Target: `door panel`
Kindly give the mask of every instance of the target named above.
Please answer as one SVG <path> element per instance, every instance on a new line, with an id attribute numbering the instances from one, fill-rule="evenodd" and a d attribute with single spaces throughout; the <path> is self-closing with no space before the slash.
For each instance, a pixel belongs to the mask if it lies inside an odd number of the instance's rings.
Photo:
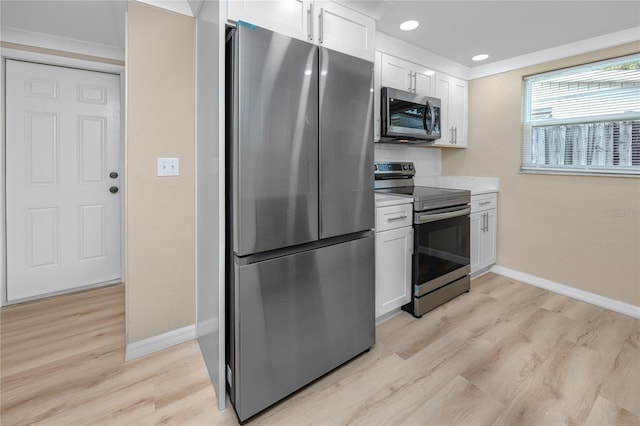
<path id="1" fill-rule="evenodd" d="M 35 268 L 47 266 L 58 266 L 58 260 L 59 235 L 58 228 L 58 208 L 54 207 L 50 208 L 33 208 L 28 210 L 27 215 L 27 243 L 26 252 L 29 260 L 28 265 L 29 268 Z"/>
<path id="2" fill-rule="evenodd" d="M 239 418 L 243 421 L 287 395 L 371 347 L 375 341 L 374 310 L 374 237 L 372 236 L 243 266 L 237 266 L 234 286 L 235 364 L 233 399 Z"/>
<path id="3" fill-rule="evenodd" d="M 313 241 L 318 239 L 318 123 L 317 48 L 310 44 L 283 36 L 260 28 L 241 25 L 237 29 L 234 61 L 239 77 L 233 94 L 235 120 L 232 150 L 236 167 L 233 172 L 234 252 L 241 256 Z"/>
<path id="4" fill-rule="evenodd" d="M 373 117 L 373 64 L 363 60 L 320 47 L 320 163 L 322 167 L 320 174 L 321 209 L 320 226 L 320 237 L 324 238 L 373 229 L 374 220 Z"/>
<path id="5" fill-rule="evenodd" d="M 103 181 L 105 176 L 104 139 L 106 127 L 105 117 L 79 117 L 79 159 L 78 163 L 79 169 L 78 173 L 80 182 L 84 183 L 97 182 Z"/>
<path id="6" fill-rule="evenodd" d="M 25 135 L 26 139 L 25 143 L 28 150 L 27 155 L 28 175 L 27 182 L 32 185 L 37 184 L 58 184 L 58 145 L 57 114 L 52 114 L 40 113 L 32 111 L 26 111 L 26 122 Z M 12 125 L 8 123 L 9 128 Z"/>
<path id="7" fill-rule="evenodd" d="M 120 194 L 109 193 L 110 186 L 119 186 L 119 179 L 109 179 L 108 174 L 113 171 L 120 173 L 120 96 L 119 77 L 115 75 L 11 60 L 6 61 L 6 110 L 7 290 L 8 302 L 119 279 L 121 274 Z"/>

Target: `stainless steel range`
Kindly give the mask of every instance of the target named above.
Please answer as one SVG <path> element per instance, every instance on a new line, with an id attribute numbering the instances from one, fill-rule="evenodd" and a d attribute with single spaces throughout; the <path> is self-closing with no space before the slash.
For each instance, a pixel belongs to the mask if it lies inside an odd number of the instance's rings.
<path id="1" fill-rule="evenodd" d="M 402 308 L 419 318 L 425 313 L 469 290 L 470 284 L 470 191 L 466 190 L 414 186 L 415 167 L 412 162 L 375 162 L 375 192 L 385 192 L 413 198 L 414 214 L 413 222 L 414 232 L 413 269 L 412 274 L 413 294 L 412 301 Z"/>

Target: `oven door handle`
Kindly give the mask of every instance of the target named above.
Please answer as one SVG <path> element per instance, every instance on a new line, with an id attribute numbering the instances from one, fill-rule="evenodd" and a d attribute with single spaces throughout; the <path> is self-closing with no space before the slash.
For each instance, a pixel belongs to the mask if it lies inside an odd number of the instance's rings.
<path id="1" fill-rule="evenodd" d="M 424 213 L 426 214 L 417 214 L 416 217 L 415 223 L 419 224 L 431 222 L 441 220 L 463 216 L 470 214 L 471 208 L 467 206 L 466 208 L 449 212 L 434 214 Z"/>

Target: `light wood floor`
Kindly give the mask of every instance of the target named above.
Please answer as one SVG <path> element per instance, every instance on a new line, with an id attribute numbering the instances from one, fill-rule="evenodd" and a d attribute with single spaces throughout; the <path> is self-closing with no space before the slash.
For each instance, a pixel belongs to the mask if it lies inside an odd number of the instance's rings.
<path id="1" fill-rule="evenodd" d="M 640 321 L 489 273 L 473 281 L 471 291 L 417 320 L 404 313 L 378 326 L 375 348 L 255 418 L 250 424 L 291 425 L 564 425 L 640 425 Z M 1 309 L 1 425 L 36 424 L 65 425 L 237 424 L 233 409 L 217 412 L 216 401 L 197 343 L 192 341 L 131 362 L 124 363 L 124 287 L 119 285 L 7 307 Z"/>

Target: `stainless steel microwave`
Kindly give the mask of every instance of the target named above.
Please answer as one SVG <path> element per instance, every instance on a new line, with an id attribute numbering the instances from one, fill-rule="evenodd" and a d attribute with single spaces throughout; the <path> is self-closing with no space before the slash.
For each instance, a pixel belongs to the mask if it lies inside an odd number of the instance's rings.
<path id="1" fill-rule="evenodd" d="M 381 142 L 417 144 L 429 142 L 441 138 L 441 103 L 440 99 L 425 96 L 384 86 L 381 90 Z"/>

